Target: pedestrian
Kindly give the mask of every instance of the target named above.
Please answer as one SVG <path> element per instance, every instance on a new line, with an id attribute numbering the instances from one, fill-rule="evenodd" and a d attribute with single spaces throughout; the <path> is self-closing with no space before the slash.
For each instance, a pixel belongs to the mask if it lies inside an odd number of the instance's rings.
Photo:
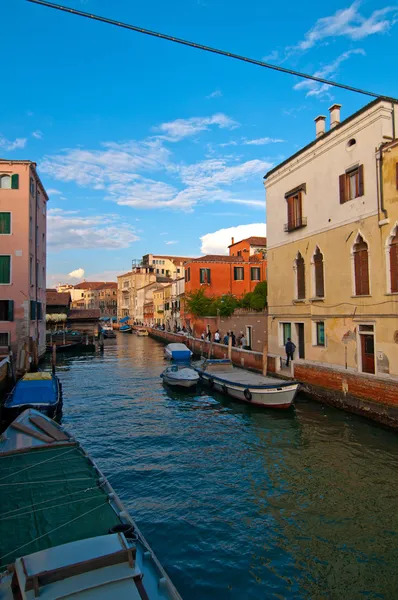
<path id="1" fill-rule="evenodd" d="M 241 342 L 241 341 L 244 336 L 243 332 L 241 331 L 237 338 L 237 343 L 238 347 L 242 345 Z"/>
<path id="2" fill-rule="evenodd" d="M 240 339 L 240 345 L 242 349 L 247 349 L 247 341 L 242 331 L 242 335 Z"/>
<path id="3" fill-rule="evenodd" d="M 228 345 L 229 339 L 229 333 L 228 330 L 224 336 L 223 341 L 224 345 Z"/>
<path id="4" fill-rule="evenodd" d="M 219 330 L 217 330 L 214 335 L 214 340 L 217 344 L 218 343 L 220 342 L 220 335 Z"/>
<path id="5" fill-rule="evenodd" d="M 236 337 L 233 331 L 232 332 L 231 330 L 230 335 L 232 339 L 232 346 L 235 347 L 236 345 Z"/>
<path id="6" fill-rule="evenodd" d="M 205 340 L 205 333 L 204 331 L 201 335 L 201 339 L 204 340 Z"/>
<path id="7" fill-rule="evenodd" d="M 285 346 L 286 355 L 287 357 L 286 362 L 286 366 L 289 366 L 289 360 L 293 361 L 294 359 L 294 353 L 296 348 L 295 344 L 291 341 L 291 338 L 289 337 Z"/>
<path id="8" fill-rule="evenodd" d="M 208 341 L 210 342 L 211 340 L 211 333 L 210 328 L 209 328 L 206 335 Z"/>

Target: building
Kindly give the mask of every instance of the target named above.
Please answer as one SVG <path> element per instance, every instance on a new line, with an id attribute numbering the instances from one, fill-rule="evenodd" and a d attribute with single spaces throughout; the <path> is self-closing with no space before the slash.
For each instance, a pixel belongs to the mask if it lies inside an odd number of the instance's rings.
<path id="1" fill-rule="evenodd" d="M 69 313 L 71 302 L 71 297 L 69 292 L 58 293 L 56 290 L 48 289 L 46 291 L 46 319 L 47 327 L 52 329 L 57 328 L 65 328 L 67 317 Z"/>
<path id="2" fill-rule="evenodd" d="M 99 309 L 101 317 L 116 317 L 117 313 L 117 282 L 93 282 L 85 281 L 68 289 L 68 286 L 58 286 L 58 292 L 64 288 L 75 297 L 72 301 L 72 308 L 90 310 Z"/>
<path id="3" fill-rule="evenodd" d="M 155 281 L 138 289 L 136 295 L 136 303 L 134 321 L 139 323 L 143 323 L 146 325 L 151 325 L 153 322 L 153 295 L 156 290 L 163 288 L 166 284 L 162 283 L 158 283 Z M 152 317 L 150 321 L 145 317 L 145 306 L 147 306 L 147 316 L 148 318 L 148 307 L 152 302 Z M 149 313 L 151 312 L 149 309 Z"/>
<path id="4" fill-rule="evenodd" d="M 155 274 L 173 279 L 183 277 L 185 273 L 184 264 L 192 258 L 184 257 L 147 254 L 142 257 L 142 266 L 147 267 L 153 267 Z"/>
<path id="5" fill-rule="evenodd" d="M 291 338 L 297 347 L 293 371 L 298 379 L 340 392 L 345 397 L 371 398 L 377 401 L 388 396 L 391 382 L 398 382 L 398 144 L 396 137 L 398 103 L 377 99 L 340 123 L 340 104 L 330 107 L 330 129 L 326 132 L 324 115 L 316 118 L 316 139 L 266 174 L 268 244 L 268 303 L 269 307 L 268 338 L 271 368 L 279 370 L 287 337 Z"/>
<path id="6" fill-rule="evenodd" d="M 173 300 L 172 295 L 172 283 L 167 284 L 169 285 L 164 286 L 163 292 L 164 306 L 164 323 L 167 331 L 171 331 L 173 327 L 172 320 L 172 304 Z"/>
<path id="7" fill-rule="evenodd" d="M 180 277 L 182 278 L 177 279 L 172 282 L 172 291 L 171 295 L 172 297 L 171 318 L 172 330 L 184 326 L 184 307 L 185 285 L 185 277 Z"/>
<path id="8" fill-rule="evenodd" d="M 163 287 L 153 292 L 153 302 L 154 306 L 153 310 L 154 314 L 154 323 L 157 325 L 164 325 L 164 289 Z"/>
<path id="9" fill-rule="evenodd" d="M 45 353 L 46 345 L 45 333 L 46 329 L 45 317 L 46 311 L 46 222 L 48 197 L 37 173 L 35 163 L 27 160 L 16 160 L 10 161 L 1 159 L 0 164 L 0 349 L 4 352 L 10 346 L 17 360 L 17 370 L 22 371 L 27 369 L 29 362 L 37 363 L 39 357 Z"/>
<path id="10" fill-rule="evenodd" d="M 70 309 L 67 321 L 67 327 L 89 336 L 97 336 L 99 332 L 100 309 Z"/>
<path id="11" fill-rule="evenodd" d="M 117 294 L 118 310 L 117 314 L 118 320 L 126 316 L 130 317 L 130 322 L 134 322 L 136 319 L 137 295 L 137 290 L 149 284 L 157 281 L 156 273 L 153 267 L 136 266 L 129 272 L 117 277 Z"/>
<path id="12" fill-rule="evenodd" d="M 235 243 L 233 238 L 231 239 L 231 243 L 229 247 L 229 256 L 241 256 L 246 259 L 249 257 L 257 257 L 261 260 L 262 259 L 266 259 L 267 245 L 267 238 L 265 237 L 252 236 L 250 237 Z"/>

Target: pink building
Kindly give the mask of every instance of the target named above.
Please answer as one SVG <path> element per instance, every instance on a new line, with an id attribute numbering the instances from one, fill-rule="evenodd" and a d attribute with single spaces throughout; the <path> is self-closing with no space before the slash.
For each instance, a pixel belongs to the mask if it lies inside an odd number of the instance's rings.
<path id="1" fill-rule="evenodd" d="M 15 357 L 17 370 L 28 369 L 29 359 L 34 363 L 45 353 L 46 311 L 46 207 L 48 197 L 36 171 L 36 164 L 30 161 L 20 160 L 11 161 L 0 158 L 0 354 L 5 354 L 10 345 Z"/>

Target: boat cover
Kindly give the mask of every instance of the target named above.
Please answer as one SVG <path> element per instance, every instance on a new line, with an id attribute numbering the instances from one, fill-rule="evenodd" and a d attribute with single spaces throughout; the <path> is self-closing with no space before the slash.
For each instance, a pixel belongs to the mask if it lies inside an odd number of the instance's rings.
<path id="1" fill-rule="evenodd" d="M 13 391 L 7 399 L 4 406 L 7 408 L 19 407 L 25 405 L 40 405 L 44 404 L 51 405 L 55 405 L 58 400 L 58 396 L 56 379 L 52 377 L 49 379 L 45 378 L 41 379 L 26 379 L 24 378 L 18 382 Z"/>
<path id="2" fill-rule="evenodd" d="M 119 323 L 125 323 L 131 319 L 129 318 L 131 317 L 127 316 L 122 318 L 119 320 Z"/>
<path id="3" fill-rule="evenodd" d="M 166 346 L 166 352 L 171 356 L 173 360 L 189 361 L 192 354 L 188 347 L 184 344 L 180 343 L 171 343 Z"/>

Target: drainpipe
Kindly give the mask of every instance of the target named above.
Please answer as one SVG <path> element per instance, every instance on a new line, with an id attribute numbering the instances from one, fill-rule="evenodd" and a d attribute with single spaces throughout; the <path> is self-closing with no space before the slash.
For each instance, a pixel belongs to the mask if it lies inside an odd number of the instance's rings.
<path id="1" fill-rule="evenodd" d="M 383 177 L 383 152 L 382 154 L 383 145 L 381 145 L 379 149 L 379 175 L 380 197 L 380 208 L 384 215 L 384 219 L 388 219 L 388 212 L 386 208 L 384 206 L 384 198 Z"/>
<path id="2" fill-rule="evenodd" d="M 395 141 L 396 135 L 395 116 L 395 106 L 393 102 L 391 104 L 392 110 L 391 108 L 392 118 L 392 136 Z"/>

